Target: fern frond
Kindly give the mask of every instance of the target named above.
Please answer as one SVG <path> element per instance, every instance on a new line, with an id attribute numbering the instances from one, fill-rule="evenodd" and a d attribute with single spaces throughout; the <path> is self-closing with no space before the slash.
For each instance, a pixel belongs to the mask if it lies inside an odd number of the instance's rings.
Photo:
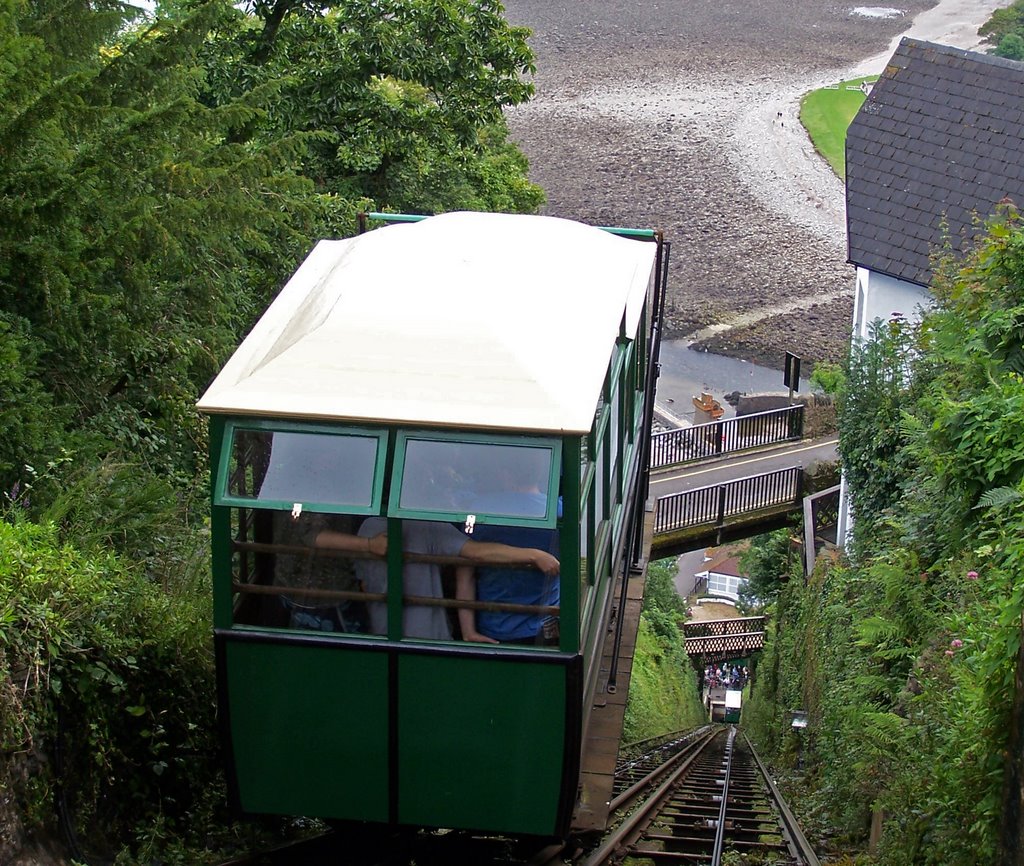
<path id="1" fill-rule="evenodd" d="M 974 507 L 975 509 L 986 508 L 1001 508 L 1013 502 L 1017 502 L 1024 499 L 1024 494 L 1018 489 L 1013 487 L 1003 486 L 986 491 L 982 494 Z"/>

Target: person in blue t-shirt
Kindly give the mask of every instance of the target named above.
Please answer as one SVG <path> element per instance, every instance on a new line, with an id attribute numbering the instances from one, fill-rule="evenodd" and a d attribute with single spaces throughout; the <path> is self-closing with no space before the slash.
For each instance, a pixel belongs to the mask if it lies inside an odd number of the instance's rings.
<path id="1" fill-rule="evenodd" d="M 558 573 L 545 573 L 532 567 L 484 567 L 458 569 L 456 595 L 457 599 L 539 606 L 558 606 L 561 597 Z M 475 642 L 554 645 L 558 644 L 558 618 L 550 614 L 522 612 L 459 609 L 459 620 L 463 640 Z M 558 552 L 558 532 L 547 528 L 477 524 L 474 533 L 474 540 L 543 550 L 555 557 Z M 489 494 L 478 498 L 473 507 L 480 512 L 515 514 L 541 517 L 546 513 L 547 499 L 536 485 L 528 488 Z"/>

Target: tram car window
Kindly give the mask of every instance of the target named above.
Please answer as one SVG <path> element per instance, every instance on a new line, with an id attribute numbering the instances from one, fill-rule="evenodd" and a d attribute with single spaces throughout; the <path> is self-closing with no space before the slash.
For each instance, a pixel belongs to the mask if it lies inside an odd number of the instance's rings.
<path id="1" fill-rule="evenodd" d="M 375 215 L 384 225 L 350 239 L 319 242 L 198 403 L 210 417 L 214 623 L 220 714 L 231 798 L 238 811 L 518 834 L 565 835 L 579 796 L 580 752 L 611 612 L 614 579 L 625 563 L 646 492 L 645 442 L 649 436 L 652 363 L 663 260 L 659 234 L 643 230 L 606 230 L 548 217 L 458 213 L 422 219 Z"/>

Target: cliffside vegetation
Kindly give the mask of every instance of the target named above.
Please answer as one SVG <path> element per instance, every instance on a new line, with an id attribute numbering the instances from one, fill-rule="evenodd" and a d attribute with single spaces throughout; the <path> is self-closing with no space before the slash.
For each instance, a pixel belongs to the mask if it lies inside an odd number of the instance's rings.
<path id="1" fill-rule="evenodd" d="M 780 768 L 803 762 L 804 815 L 814 827 L 829 827 L 834 848 L 864 848 L 874 822 L 878 862 L 889 864 L 995 863 L 1020 851 L 1020 661 L 1024 588 L 1024 425 L 1024 228 L 1016 211 L 1008 205 L 967 260 L 947 263 L 935 287 L 937 307 L 915 328 L 899 316 L 877 326 L 872 341 L 853 347 L 841 393 L 840 450 L 853 497 L 855 537 L 848 559 L 825 560 L 807 582 L 792 574 L 775 601 L 773 629 L 744 718 L 755 738 Z M 800 734 L 790 728 L 788 710 L 807 709 L 811 725 Z"/>
<path id="2" fill-rule="evenodd" d="M 977 31 L 991 47 L 989 50 L 996 55 L 1013 60 L 1024 61 L 1024 0 L 1017 0 L 1008 6 L 994 11 L 991 18 Z"/>
<path id="3" fill-rule="evenodd" d="M 55 525 L 0 521 L 0 736 L 4 749 L 0 785 L 7 794 L 0 815 L 0 860 L 12 864 L 20 854 L 35 863 L 33 850 L 55 832 L 55 804 L 75 835 L 75 859 L 100 855 L 106 863 L 126 841 L 137 841 L 136 856 L 146 862 L 166 844 L 202 848 L 212 818 L 229 825 L 223 806 L 226 794 L 220 774 L 212 689 L 213 667 L 209 646 L 209 588 L 204 569 L 182 574 L 168 587 L 152 581 L 132 563 L 98 547 L 88 551 L 61 542 Z"/>
<path id="4" fill-rule="evenodd" d="M 696 726 L 706 720 L 696 686 L 696 674 L 686 655 L 682 632 L 678 624 L 685 616 L 684 605 L 674 587 L 675 559 L 653 562 L 649 569 L 638 638 L 633 663 L 623 736 L 623 742 L 631 742 Z"/>

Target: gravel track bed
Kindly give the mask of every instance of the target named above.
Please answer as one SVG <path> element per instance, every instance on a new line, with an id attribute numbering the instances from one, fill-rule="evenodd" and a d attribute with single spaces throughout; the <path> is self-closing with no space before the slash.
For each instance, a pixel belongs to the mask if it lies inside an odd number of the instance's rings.
<path id="1" fill-rule="evenodd" d="M 797 117 L 799 97 L 816 86 L 880 70 L 903 32 L 966 48 L 977 45 L 976 29 L 1004 0 L 917 0 L 899 4 L 884 18 L 855 13 L 855 5 L 806 0 L 752 2 L 695 0 L 506 0 L 508 19 L 533 29 L 531 44 L 537 56 L 536 98 L 507 113 L 513 137 L 530 159 L 532 179 L 547 190 L 546 213 L 598 224 L 661 228 L 672 245 L 668 306 L 669 336 L 687 337 L 710 350 L 778 367 L 785 351 L 795 351 L 808 361 L 839 359 L 846 348 L 852 316 L 853 269 L 846 261 L 844 187 L 810 145 Z"/>

